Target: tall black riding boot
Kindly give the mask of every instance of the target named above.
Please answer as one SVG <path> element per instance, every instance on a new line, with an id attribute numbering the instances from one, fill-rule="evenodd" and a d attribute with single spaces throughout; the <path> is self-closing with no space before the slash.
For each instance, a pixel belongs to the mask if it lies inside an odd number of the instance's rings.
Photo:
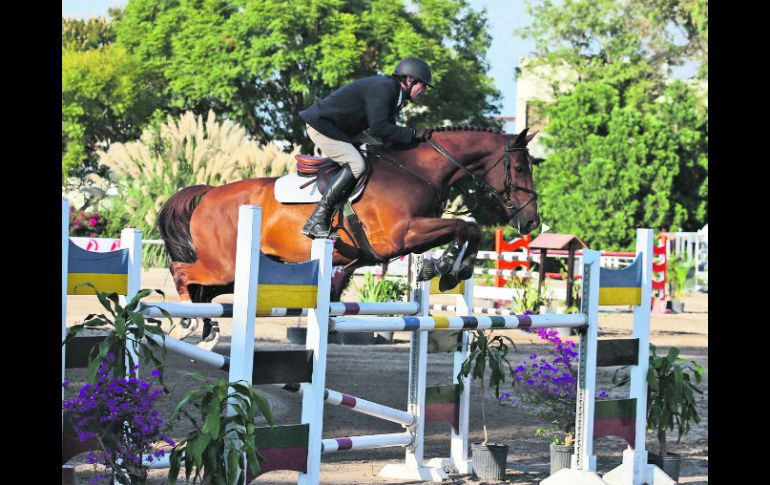
<path id="1" fill-rule="evenodd" d="M 348 197 L 356 184 L 356 179 L 350 167 L 346 164 L 334 177 L 330 182 L 326 192 L 318 203 L 314 211 L 302 229 L 302 233 L 312 239 L 330 237 L 330 230 L 331 220 L 336 207 Z"/>

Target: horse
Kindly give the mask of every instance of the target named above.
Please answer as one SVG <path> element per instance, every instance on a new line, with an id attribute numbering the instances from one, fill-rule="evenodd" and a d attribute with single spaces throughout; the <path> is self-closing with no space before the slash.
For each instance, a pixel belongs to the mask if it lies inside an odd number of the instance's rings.
<path id="1" fill-rule="evenodd" d="M 375 146 L 366 151 L 368 180 L 361 196 L 351 203 L 357 219 L 345 219 L 339 214 L 339 235 L 334 244 L 333 265 L 344 267 L 333 283 L 331 299 L 337 302 L 357 267 L 384 263 L 410 253 L 419 253 L 449 243 L 448 248 L 438 260 L 426 260 L 418 271 L 420 281 L 441 275 L 441 287 L 452 287 L 471 276 L 481 237 L 479 224 L 458 218 L 441 218 L 451 187 L 469 176 L 480 191 L 485 190 L 498 200 L 507 221 L 522 235 L 529 233 L 540 225 L 537 200 L 533 179 L 533 160 L 526 146 L 535 135 L 526 128 L 516 135 L 489 128 L 455 126 L 431 129 L 425 140 L 408 145 Z M 238 206 L 252 204 L 262 207 L 261 252 L 278 261 L 292 263 L 310 260 L 311 240 L 299 232 L 314 207 L 314 203 L 282 204 L 274 196 L 275 177 L 237 181 L 220 186 L 196 185 L 181 189 L 162 206 L 157 219 L 158 228 L 172 261 L 170 271 L 182 301 L 209 302 L 218 295 L 232 293 L 234 281 Z M 204 319 L 203 337 L 211 331 L 211 321 Z M 459 266 L 454 264 L 462 253 Z M 359 227 L 350 226 L 360 220 Z"/>

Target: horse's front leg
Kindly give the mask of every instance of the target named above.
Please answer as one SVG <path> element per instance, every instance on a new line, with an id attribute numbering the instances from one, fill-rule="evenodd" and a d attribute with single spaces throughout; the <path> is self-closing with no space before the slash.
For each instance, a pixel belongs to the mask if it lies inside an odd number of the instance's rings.
<path id="1" fill-rule="evenodd" d="M 422 281 L 427 280 L 439 275 L 449 275 L 462 248 L 469 239 L 477 252 L 480 236 L 478 225 L 459 219 L 416 218 L 410 222 L 405 238 L 405 247 L 409 252 L 419 253 L 443 244 L 450 242 L 449 247 L 438 260 L 424 260 L 423 264 L 418 273 L 418 279 Z M 456 281 L 451 287 L 456 285 Z M 443 286 L 450 283 L 446 282 Z"/>

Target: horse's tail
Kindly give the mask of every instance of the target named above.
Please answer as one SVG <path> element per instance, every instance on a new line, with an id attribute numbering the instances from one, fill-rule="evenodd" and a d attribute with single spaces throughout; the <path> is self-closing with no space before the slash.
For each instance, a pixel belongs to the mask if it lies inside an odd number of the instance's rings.
<path id="1" fill-rule="evenodd" d="M 196 261 L 197 257 L 193 244 L 190 231 L 190 222 L 192 214 L 204 194 L 213 187 L 206 185 L 196 185 L 182 189 L 170 198 L 162 207 L 157 217 L 157 226 L 166 248 L 173 262 L 191 263 Z"/>

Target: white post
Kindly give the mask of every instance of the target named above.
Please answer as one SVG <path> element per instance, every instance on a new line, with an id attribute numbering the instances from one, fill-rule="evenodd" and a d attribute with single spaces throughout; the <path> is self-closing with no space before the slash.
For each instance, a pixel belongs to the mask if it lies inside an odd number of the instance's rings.
<path id="1" fill-rule="evenodd" d="M 577 391 L 575 442 L 575 452 L 572 458 L 572 468 L 584 472 L 592 472 L 596 470 L 596 458 L 593 452 L 595 400 L 598 335 L 598 322 L 600 271 L 600 251 L 584 249 L 583 254 L 584 271 L 583 278 L 582 313 L 586 314 L 587 318 L 588 328 L 581 332 L 579 354 L 579 367 Z"/>
<path id="2" fill-rule="evenodd" d="M 298 485 L 312 485 L 320 483 L 320 471 L 323 424 L 324 400 L 329 323 L 329 303 L 331 287 L 333 239 L 315 239 L 312 244 L 311 253 L 311 259 L 319 259 L 317 299 L 316 308 L 309 309 L 307 321 L 306 349 L 313 350 L 313 359 L 312 382 L 301 384 L 303 396 L 301 420 L 302 424 L 309 424 L 308 443 L 307 473 L 299 473 Z"/>
<path id="3" fill-rule="evenodd" d="M 67 296 L 68 268 L 69 224 L 69 202 L 67 198 L 62 197 L 62 271 L 61 275 L 62 281 L 62 342 L 66 337 L 67 333 L 66 318 Z M 64 345 L 61 348 L 61 380 L 64 381 L 65 377 L 65 359 L 66 349 Z M 62 396 L 62 401 L 64 398 L 64 390 L 62 386 L 61 390 Z M 62 433 L 63 431 L 63 408 L 62 410 Z"/>
<path id="4" fill-rule="evenodd" d="M 468 455 L 468 440 L 470 395 L 472 380 L 469 374 L 460 397 L 459 408 L 458 432 L 451 431 L 451 458 L 459 473 L 468 475 L 472 473 L 472 465 Z M 457 295 L 457 316 L 472 315 L 473 301 L 473 288 L 474 278 L 472 277 L 464 281 L 465 286 L 463 295 Z M 469 331 L 463 330 L 461 334 L 461 346 L 454 352 L 453 379 L 454 385 L 459 382 L 457 376 L 469 353 Z"/>
<path id="5" fill-rule="evenodd" d="M 140 229 L 126 228 L 121 231 L 120 248 L 128 250 L 128 261 L 127 290 L 125 300 L 121 304 L 125 305 L 140 291 L 141 271 L 142 237 Z M 139 364 L 139 357 L 137 351 L 131 343 L 127 341 L 126 346 L 126 370 L 130 373 L 129 355 L 135 364 Z"/>
<path id="6" fill-rule="evenodd" d="M 643 253 L 642 265 L 642 272 L 641 305 L 635 305 L 633 309 L 633 336 L 639 340 L 638 365 L 631 367 L 630 382 L 630 398 L 636 398 L 635 438 L 634 447 L 628 448 L 623 452 L 624 474 L 622 483 L 633 485 L 641 485 L 647 481 L 646 473 L 647 467 L 647 453 L 645 445 L 646 431 L 647 391 L 647 383 L 646 379 L 649 365 L 649 342 L 651 309 L 649 304 L 651 293 L 653 231 L 649 229 L 637 229 L 636 253 Z"/>
<path id="7" fill-rule="evenodd" d="M 229 382 L 244 380 L 251 382 L 254 347 L 255 320 L 257 305 L 257 294 L 260 252 L 261 224 L 261 208 L 253 205 L 244 205 L 239 208 L 238 220 L 234 291 L 231 346 L 229 377 Z M 232 404 L 228 404 L 228 416 L 235 415 L 235 409 Z"/>
<path id="8" fill-rule="evenodd" d="M 415 416 L 415 423 L 410 430 L 414 437 L 413 444 L 406 447 L 404 464 L 388 464 L 380 471 L 379 476 L 392 478 L 443 481 L 449 477 L 441 467 L 433 467 L 429 464 L 424 464 L 425 409 L 426 405 L 428 332 L 418 330 L 411 333 L 410 350 L 407 411 Z M 424 281 L 415 285 L 411 300 L 419 302 L 419 312 L 416 316 L 429 316 L 430 308 L 430 281 Z M 428 258 L 430 251 L 420 256 L 413 258 L 416 266 L 419 257 Z M 413 270 L 412 273 L 416 279 L 417 272 Z"/>
<path id="9" fill-rule="evenodd" d="M 408 394 L 408 412 L 416 416 L 416 422 L 414 426 L 415 439 L 413 446 L 407 447 L 405 459 L 407 467 L 417 469 L 423 467 L 424 451 L 425 405 L 427 381 L 427 366 L 428 332 L 420 331 L 414 331 L 411 336 L 410 350 Z M 429 316 L 429 306 L 430 281 L 421 283 L 413 295 L 413 300 L 419 301 L 420 309 L 419 316 Z"/>

